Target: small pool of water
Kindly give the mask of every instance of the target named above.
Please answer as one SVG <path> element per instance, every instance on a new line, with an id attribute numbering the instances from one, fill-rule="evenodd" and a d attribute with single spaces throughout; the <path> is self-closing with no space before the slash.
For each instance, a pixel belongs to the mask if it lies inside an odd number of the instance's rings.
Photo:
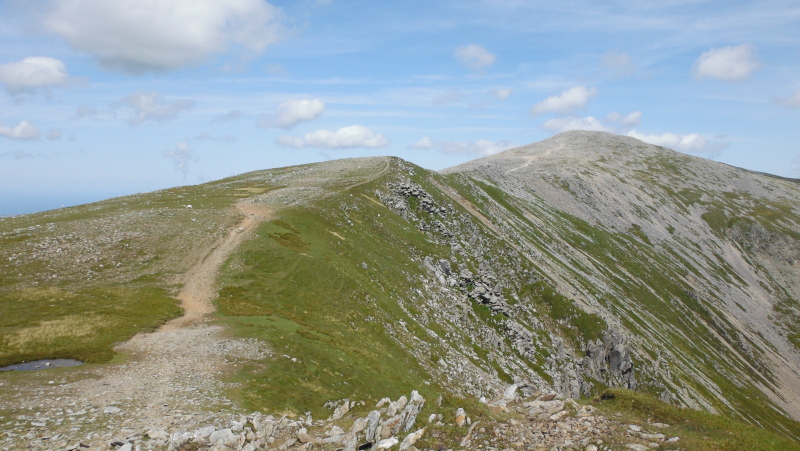
<path id="1" fill-rule="evenodd" d="M 47 359 L 45 360 L 41 360 L 11 365 L 0 368 L 0 371 L 28 371 L 48 369 L 62 367 L 71 367 L 81 365 L 84 363 L 80 361 L 71 359 Z"/>

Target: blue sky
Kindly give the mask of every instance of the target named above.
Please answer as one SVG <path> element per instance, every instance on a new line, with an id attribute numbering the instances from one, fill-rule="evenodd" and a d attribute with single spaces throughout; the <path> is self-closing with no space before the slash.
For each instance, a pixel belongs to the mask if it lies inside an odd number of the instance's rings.
<path id="1" fill-rule="evenodd" d="M 355 156 L 396 155 L 431 169 L 440 169 L 577 128 L 612 131 L 730 164 L 789 177 L 800 177 L 800 1 L 562 1 L 480 0 L 425 2 L 206 0 L 0 0 L 0 215 L 19 214 L 132 193 L 211 180 L 253 170 Z"/>

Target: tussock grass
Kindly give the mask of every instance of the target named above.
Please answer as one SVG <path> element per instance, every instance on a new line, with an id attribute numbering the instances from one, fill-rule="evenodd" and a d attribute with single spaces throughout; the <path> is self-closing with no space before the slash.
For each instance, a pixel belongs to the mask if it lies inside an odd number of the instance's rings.
<path id="1" fill-rule="evenodd" d="M 0 310 L 5 313 L 0 319 L 0 366 L 27 361 L 49 358 L 70 358 L 93 363 L 103 362 L 112 358 L 114 345 L 141 331 L 149 331 L 171 318 L 182 313 L 176 302 L 165 289 L 149 287 L 114 286 L 110 287 L 95 287 L 72 290 L 55 287 L 27 289 L 0 295 Z"/>
<path id="2" fill-rule="evenodd" d="M 646 394 L 620 389 L 607 389 L 593 400 L 593 405 L 607 415 L 620 414 L 620 420 L 645 426 L 649 423 L 659 422 L 669 424 L 669 428 L 665 430 L 655 430 L 670 437 L 679 436 L 680 440 L 675 447 L 682 449 L 704 451 L 738 451 L 742 450 L 763 451 L 787 451 L 800 449 L 799 444 L 773 431 L 742 423 L 727 417 L 690 409 L 674 407 Z M 620 443 L 625 443 L 624 438 L 616 437 Z"/>

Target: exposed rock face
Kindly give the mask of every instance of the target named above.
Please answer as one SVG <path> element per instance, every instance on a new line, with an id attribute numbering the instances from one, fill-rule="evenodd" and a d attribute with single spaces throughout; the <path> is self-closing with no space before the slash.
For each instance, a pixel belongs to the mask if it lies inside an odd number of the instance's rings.
<path id="1" fill-rule="evenodd" d="M 637 387 L 634 371 L 634 364 L 629 350 L 619 335 L 611 331 L 606 331 L 603 336 L 603 340 L 587 341 L 585 349 L 586 356 L 581 363 L 587 374 L 610 385 L 618 385 L 635 391 Z"/>

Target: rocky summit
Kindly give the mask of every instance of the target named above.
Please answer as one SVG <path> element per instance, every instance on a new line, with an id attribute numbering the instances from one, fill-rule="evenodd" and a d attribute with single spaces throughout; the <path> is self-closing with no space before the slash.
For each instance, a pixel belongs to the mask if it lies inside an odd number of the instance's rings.
<path id="1" fill-rule="evenodd" d="M 76 359 L 83 365 L 0 373 L 0 449 L 431 450 L 800 449 L 800 182 L 736 168 L 609 133 L 573 131 L 435 173 L 397 158 L 352 159 L 254 172 L 222 180 L 0 220 L 0 367 L 45 359 Z"/>

